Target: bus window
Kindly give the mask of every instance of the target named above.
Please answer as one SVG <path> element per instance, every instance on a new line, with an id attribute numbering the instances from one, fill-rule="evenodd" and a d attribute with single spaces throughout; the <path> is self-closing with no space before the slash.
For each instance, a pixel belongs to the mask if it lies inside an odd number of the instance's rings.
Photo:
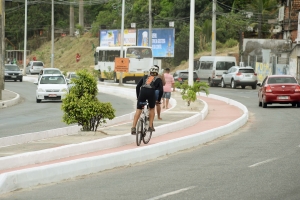
<path id="1" fill-rule="evenodd" d="M 147 48 L 128 48 L 126 53 L 126 57 L 131 58 L 136 58 L 140 59 L 145 58 L 152 58 L 152 53 L 151 49 Z"/>

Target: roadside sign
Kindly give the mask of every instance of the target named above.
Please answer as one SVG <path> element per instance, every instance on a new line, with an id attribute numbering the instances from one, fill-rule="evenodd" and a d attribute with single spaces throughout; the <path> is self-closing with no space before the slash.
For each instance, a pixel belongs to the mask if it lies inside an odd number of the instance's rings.
<path id="1" fill-rule="evenodd" d="M 115 60 L 115 72 L 128 72 L 129 66 L 129 58 L 122 58 L 116 57 Z"/>

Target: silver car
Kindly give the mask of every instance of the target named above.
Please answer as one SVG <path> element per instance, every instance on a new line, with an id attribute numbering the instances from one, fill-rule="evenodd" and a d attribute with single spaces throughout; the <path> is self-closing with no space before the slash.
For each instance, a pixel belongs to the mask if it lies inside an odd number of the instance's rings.
<path id="1" fill-rule="evenodd" d="M 244 89 L 246 86 L 250 86 L 253 88 L 251 89 L 256 89 L 257 85 L 257 75 L 252 67 L 248 66 L 245 67 L 233 66 L 226 72 L 223 73 L 221 80 L 221 87 L 225 88 L 228 85 L 230 85 L 232 89 L 234 89 L 239 86 L 240 86 Z"/>
<path id="2" fill-rule="evenodd" d="M 25 72 L 28 74 L 39 74 L 42 69 L 43 71 L 44 67 L 44 63 L 41 61 L 30 61 L 27 65 L 25 69 Z"/>

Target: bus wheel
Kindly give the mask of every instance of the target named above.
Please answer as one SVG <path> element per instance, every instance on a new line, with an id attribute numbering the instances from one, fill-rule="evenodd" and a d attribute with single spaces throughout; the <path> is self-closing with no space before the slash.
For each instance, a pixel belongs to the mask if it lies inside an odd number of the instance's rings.
<path id="1" fill-rule="evenodd" d="M 103 82 L 104 80 L 102 77 L 101 70 L 99 70 L 99 78 L 98 78 L 100 82 Z"/>

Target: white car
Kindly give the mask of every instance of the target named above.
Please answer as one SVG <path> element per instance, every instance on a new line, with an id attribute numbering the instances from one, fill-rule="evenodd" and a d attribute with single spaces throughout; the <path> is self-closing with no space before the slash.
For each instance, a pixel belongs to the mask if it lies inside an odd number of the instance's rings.
<path id="1" fill-rule="evenodd" d="M 68 85 L 66 78 L 62 75 L 56 74 L 58 75 L 46 74 L 45 74 L 41 76 L 41 78 L 36 82 L 33 83 L 37 85 L 36 96 L 36 102 L 39 103 L 43 100 L 56 100 L 61 101 L 67 94 L 69 92 Z"/>

